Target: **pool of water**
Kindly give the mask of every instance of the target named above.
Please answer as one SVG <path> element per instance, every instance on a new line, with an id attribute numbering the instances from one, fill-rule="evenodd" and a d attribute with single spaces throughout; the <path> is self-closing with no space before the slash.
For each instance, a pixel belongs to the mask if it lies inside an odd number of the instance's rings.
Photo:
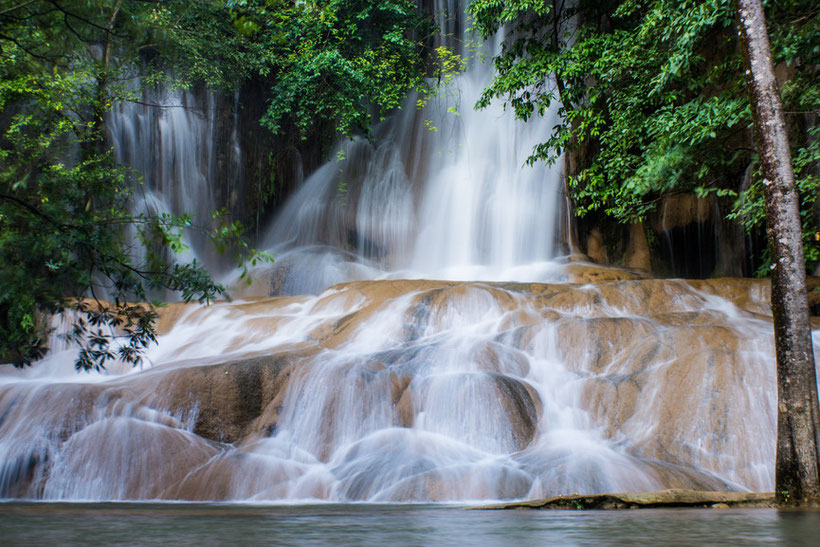
<path id="1" fill-rule="evenodd" d="M 4 545 L 74 545 L 78 544 L 171 545 L 265 544 L 270 545 L 491 545 L 674 544 L 679 545 L 771 543 L 797 545 L 815 545 L 820 537 L 820 512 L 779 511 L 771 509 L 651 509 L 616 511 L 487 511 L 458 506 L 345 504 L 266 506 L 228 504 L 62 503 L 13 503 L 0 503 L 0 543 Z"/>

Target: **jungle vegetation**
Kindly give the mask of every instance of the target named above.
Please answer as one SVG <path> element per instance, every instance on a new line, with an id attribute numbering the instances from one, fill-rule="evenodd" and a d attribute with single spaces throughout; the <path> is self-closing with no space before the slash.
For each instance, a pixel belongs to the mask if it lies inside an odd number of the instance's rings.
<path id="1" fill-rule="evenodd" d="M 750 233 L 764 233 L 765 222 L 760 165 L 753 141 L 752 120 L 742 48 L 739 41 L 736 10 L 732 0 L 577 0 L 476 0 L 470 4 L 476 28 L 485 38 L 505 26 L 507 35 L 500 53 L 492 60 L 497 74 L 478 106 L 500 99 L 523 121 L 543 113 L 552 104 L 557 103 L 565 120 L 532 151 L 530 161 L 555 161 L 563 150 L 579 158 L 568 174 L 568 191 L 578 215 L 598 214 L 623 222 L 640 221 L 656 209 L 663 194 L 686 192 L 717 196 L 729 220 L 739 223 Z M 820 257 L 820 248 L 815 203 L 819 184 L 820 148 L 817 116 L 820 111 L 820 80 L 817 73 L 820 54 L 820 6 L 809 0 L 763 1 L 792 147 L 797 187 L 800 193 L 806 263 L 812 269 Z M 758 275 L 765 275 L 769 264 L 764 255 Z"/>

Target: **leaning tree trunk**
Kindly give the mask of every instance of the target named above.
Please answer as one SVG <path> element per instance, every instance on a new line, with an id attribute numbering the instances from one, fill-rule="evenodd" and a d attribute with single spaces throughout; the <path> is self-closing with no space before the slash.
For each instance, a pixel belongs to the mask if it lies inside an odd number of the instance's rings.
<path id="1" fill-rule="evenodd" d="M 748 78 L 755 130 L 755 137 L 764 176 L 763 185 L 767 217 L 767 232 L 772 265 L 771 294 L 777 368 L 778 407 L 775 488 L 778 502 L 788 504 L 799 504 L 811 498 L 820 499 L 820 459 L 818 449 L 818 429 L 820 425 L 815 367 L 812 347 L 799 207 L 783 110 L 775 79 L 763 9 L 760 0 L 736 0 L 742 40 L 749 67 Z"/>

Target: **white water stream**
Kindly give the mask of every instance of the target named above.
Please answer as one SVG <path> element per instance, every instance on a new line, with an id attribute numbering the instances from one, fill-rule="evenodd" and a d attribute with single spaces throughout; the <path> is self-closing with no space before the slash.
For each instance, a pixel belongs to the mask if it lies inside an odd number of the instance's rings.
<path id="1" fill-rule="evenodd" d="M 483 45 L 484 61 L 472 56 L 464 42 L 465 15 L 450 16 L 441 28 L 456 34 L 448 42 L 453 50 L 463 49 L 469 68 L 442 89 L 440 96 L 420 109 L 416 107 L 417 96 L 410 97 L 401 111 L 375 129 L 376 147 L 363 140 L 343 145 L 337 157 L 319 169 L 287 203 L 269 231 L 264 243 L 280 254 L 280 270 L 285 270 L 279 289 L 288 294 L 316 292 L 333 283 L 354 279 L 390 277 L 467 280 L 507 280 L 534 281 L 550 279 L 556 267 L 549 261 L 555 256 L 562 162 L 524 166 L 533 146 L 542 141 L 559 121 L 555 109 L 525 124 L 519 121 L 498 102 L 479 112 L 472 108 L 491 79 L 490 56 L 492 44 Z M 441 14 L 460 13 L 459 2 L 436 2 L 435 11 Z"/>

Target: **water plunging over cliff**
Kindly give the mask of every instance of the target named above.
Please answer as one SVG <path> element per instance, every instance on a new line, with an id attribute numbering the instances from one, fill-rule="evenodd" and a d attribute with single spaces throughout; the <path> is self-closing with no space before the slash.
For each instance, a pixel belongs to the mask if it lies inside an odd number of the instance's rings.
<path id="1" fill-rule="evenodd" d="M 121 102 L 115 106 L 105 122 L 116 159 L 120 164 L 128 166 L 141 176 L 141 183 L 136 186 L 134 194 L 135 214 L 157 215 L 185 213 L 191 215 L 194 225 L 203 229 L 187 232 L 189 251 L 175 259 L 186 263 L 194 257 L 215 269 L 221 262 L 206 242 L 205 232 L 210 226 L 211 212 L 229 204 L 229 195 L 241 186 L 241 151 L 238 145 L 236 115 L 222 97 L 207 91 L 173 91 L 161 87 L 143 91 L 140 101 Z"/>
<path id="2" fill-rule="evenodd" d="M 533 148 L 558 122 L 556 109 L 525 124 L 517 120 L 498 103 L 478 112 L 473 107 L 491 78 L 490 62 L 470 57 L 467 70 L 443 88 L 440 97 L 419 110 L 416 96 L 410 97 L 402 110 L 376 128 L 374 146 L 363 140 L 343 145 L 338 155 L 308 178 L 302 188 L 290 199 L 268 233 L 264 242 L 282 255 L 279 288 L 284 293 L 315 292 L 337 281 L 387 276 L 471 280 L 545 280 L 554 269 L 548 262 L 556 253 L 557 206 L 561 187 L 561 164 L 526 166 L 525 161 Z M 457 33 L 450 47 L 461 45 L 464 19 L 443 24 Z M 454 6 L 437 6 L 437 12 L 455 13 Z"/>

